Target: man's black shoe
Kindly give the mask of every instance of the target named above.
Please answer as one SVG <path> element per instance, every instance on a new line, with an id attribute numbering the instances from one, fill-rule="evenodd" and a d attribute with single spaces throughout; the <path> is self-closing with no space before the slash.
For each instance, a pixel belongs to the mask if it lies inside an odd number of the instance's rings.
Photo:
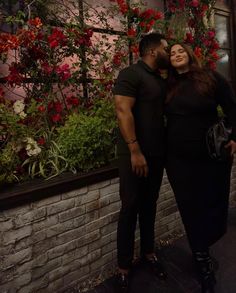
<path id="1" fill-rule="evenodd" d="M 118 293 L 128 293 L 128 289 L 129 283 L 128 274 L 120 273 L 119 272 L 116 276 L 115 288 L 115 292 Z"/>
<path id="2" fill-rule="evenodd" d="M 144 264 L 146 264 L 159 279 L 164 280 L 167 278 L 167 274 L 162 263 L 158 260 L 158 259 L 155 255 L 150 258 L 146 258 L 146 257 L 143 258 Z"/>

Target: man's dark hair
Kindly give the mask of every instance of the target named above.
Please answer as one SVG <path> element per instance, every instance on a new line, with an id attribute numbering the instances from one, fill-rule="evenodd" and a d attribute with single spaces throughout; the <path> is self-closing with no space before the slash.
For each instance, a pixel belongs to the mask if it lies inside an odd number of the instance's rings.
<path id="1" fill-rule="evenodd" d="M 142 57 L 152 48 L 161 44 L 161 40 L 166 38 L 163 35 L 159 33 L 151 33 L 146 35 L 141 39 L 141 40 L 139 44 L 139 49 L 140 57 Z"/>

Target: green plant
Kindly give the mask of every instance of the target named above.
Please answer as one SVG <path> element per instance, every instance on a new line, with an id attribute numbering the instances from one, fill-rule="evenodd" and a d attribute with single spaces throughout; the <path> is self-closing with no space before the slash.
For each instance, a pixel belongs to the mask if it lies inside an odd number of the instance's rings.
<path id="1" fill-rule="evenodd" d="M 81 114 L 73 113 L 68 118 L 64 126 L 61 126 L 58 130 L 58 136 L 57 143 L 64 157 L 66 156 L 69 167 L 73 171 L 86 171 L 97 168 L 108 163 L 114 156 L 113 134 L 114 124 L 114 119 L 110 121 L 98 116 L 86 115 L 82 113 Z"/>

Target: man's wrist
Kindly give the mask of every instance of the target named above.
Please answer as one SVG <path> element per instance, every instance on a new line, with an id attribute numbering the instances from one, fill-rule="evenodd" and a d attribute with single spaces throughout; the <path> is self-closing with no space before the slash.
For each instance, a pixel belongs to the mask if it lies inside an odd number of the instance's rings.
<path id="1" fill-rule="evenodd" d="M 137 139 L 135 138 L 133 139 L 129 139 L 131 140 L 126 141 L 127 146 L 128 145 L 132 144 L 137 143 Z"/>

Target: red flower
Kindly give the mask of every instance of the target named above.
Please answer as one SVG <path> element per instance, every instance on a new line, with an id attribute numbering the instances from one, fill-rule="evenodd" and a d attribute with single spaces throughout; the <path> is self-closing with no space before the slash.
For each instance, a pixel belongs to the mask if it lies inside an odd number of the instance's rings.
<path id="1" fill-rule="evenodd" d="M 193 0 L 188 4 L 193 7 L 198 7 L 199 5 L 199 0 Z"/>
<path id="2" fill-rule="evenodd" d="M 155 10 L 151 9 L 148 9 L 146 10 L 140 14 L 140 18 L 141 17 L 145 19 L 148 19 L 155 15 Z"/>
<path id="3" fill-rule="evenodd" d="M 51 35 L 48 36 L 49 47 L 54 48 L 60 45 L 65 45 L 67 41 L 67 39 L 63 32 L 57 28 L 54 28 Z"/>
<path id="4" fill-rule="evenodd" d="M 132 53 L 134 53 L 135 57 L 138 57 L 139 53 L 139 49 L 138 45 L 132 45 L 134 46 L 130 46 L 132 47 L 130 48 Z"/>
<path id="5" fill-rule="evenodd" d="M 45 62 L 41 64 L 41 67 L 44 72 L 49 75 L 50 74 L 53 72 L 53 67 L 52 67 L 46 62 Z"/>
<path id="6" fill-rule="evenodd" d="M 1 33 L 0 38 L 0 54 L 3 53 L 7 52 L 10 49 L 14 49 L 18 48 L 18 47 L 20 43 L 18 37 L 15 35 L 10 34 L 6 33 Z"/>
<path id="7" fill-rule="evenodd" d="M 186 42 L 190 44 L 192 44 L 194 41 L 193 35 L 190 33 L 186 33 Z"/>
<path id="8" fill-rule="evenodd" d="M 58 102 L 54 102 L 54 108 L 57 113 L 61 113 L 63 109 L 62 104 L 61 102 L 57 101 Z"/>
<path id="9" fill-rule="evenodd" d="M 213 49 L 218 50 L 219 48 L 219 43 L 215 40 L 213 40 L 211 45 Z"/>
<path id="10" fill-rule="evenodd" d="M 62 65 L 57 67 L 55 71 L 56 71 L 56 72 L 60 77 L 62 81 L 64 81 L 70 78 L 71 76 L 70 69 L 68 64 L 64 64 Z"/>
<path id="11" fill-rule="evenodd" d="M 134 28 L 130 28 L 127 33 L 128 36 L 131 37 L 135 37 L 137 33 L 135 29 Z"/>
<path id="12" fill-rule="evenodd" d="M 21 76 L 19 71 L 18 68 L 15 67 L 15 64 L 14 64 L 9 67 L 10 74 L 9 72 L 9 74 L 6 78 L 6 79 L 10 86 L 11 85 L 15 85 L 13 84 L 20 85 L 23 80 L 23 77 Z"/>
<path id="13" fill-rule="evenodd" d="M 41 105 L 38 107 L 38 111 L 43 113 L 43 112 L 47 111 L 46 110 L 45 106 Z"/>
<path id="14" fill-rule="evenodd" d="M 36 19 L 30 19 L 28 20 L 28 24 L 29 24 L 36 27 L 36 28 L 40 28 L 42 25 L 41 19 L 38 17 L 34 18 Z"/>
<path id="15" fill-rule="evenodd" d="M 61 121 L 61 115 L 59 114 L 55 114 L 51 116 L 51 120 L 55 123 Z"/>
<path id="16" fill-rule="evenodd" d="M 1 99 L 4 95 L 5 94 L 2 88 L 0 86 L 0 97 Z"/>
<path id="17" fill-rule="evenodd" d="M 210 39 L 213 39 L 215 36 L 215 31 L 211 30 L 210 31 L 209 30 L 207 34 Z"/>
<path id="18" fill-rule="evenodd" d="M 38 139 L 37 142 L 39 145 L 45 145 L 46 141 L 45 141 L 44 137 L 42 137 Z"/>
<path id="19" fill-rule="evenodd" d="M 194 52 L 197 57 L 200 58 L 202 57 L 202 49 L 199 47 L 195 47 Z"/>

